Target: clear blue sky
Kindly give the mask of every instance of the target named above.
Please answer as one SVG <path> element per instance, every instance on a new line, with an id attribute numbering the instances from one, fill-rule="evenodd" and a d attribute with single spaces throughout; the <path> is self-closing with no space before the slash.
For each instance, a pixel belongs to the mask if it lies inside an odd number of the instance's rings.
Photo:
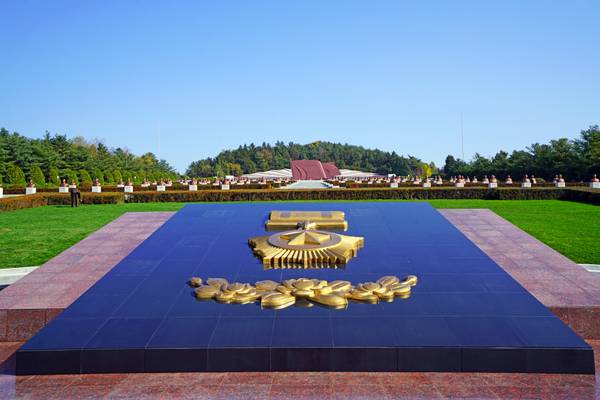
<path id="1" fill-rule="evenodd" d="M 441 164 L 448 152 L 460 156 L 460 112 L 464 115 L 465 154 L 468 159 L 477 151 L 488 156 L 501 149 L 512 150 L 559 137 L 577 137 L 579 130 L 600 122 L 600 1 L 347 1 L 247 1 L 48 1 L 4 0 L 0 2 L 0 125 L 31 137 L 40 137 L 45 131 L 102 140 L 111 147 L 127 147 L 137 154 L 151 150 L 183 171 L 190 162 L 243 143 L 283 140 L 304 143 L 319 140 L 346 142 L 409 154 Z"/>

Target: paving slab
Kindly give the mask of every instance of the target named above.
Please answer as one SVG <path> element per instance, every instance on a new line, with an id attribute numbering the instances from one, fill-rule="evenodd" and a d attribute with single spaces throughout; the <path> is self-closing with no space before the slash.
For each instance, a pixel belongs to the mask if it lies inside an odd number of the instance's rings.
<path id="1" fill-rule="evenodd" d="M 0 342 L 10 342 L 27 340 L 73 302 L 172 216 L 173 212 L 131 212 L 126 213 L 55 257 L 0 292 Z"/>
<path id="2" fill-rule="evenodd" d="M 439 211 L 463 233 L 540 301 L 550 309 L 582 337 L 589 339 L 600 339 L 600 275 L 590 272 L 488 209 L 445 209 Z"/>

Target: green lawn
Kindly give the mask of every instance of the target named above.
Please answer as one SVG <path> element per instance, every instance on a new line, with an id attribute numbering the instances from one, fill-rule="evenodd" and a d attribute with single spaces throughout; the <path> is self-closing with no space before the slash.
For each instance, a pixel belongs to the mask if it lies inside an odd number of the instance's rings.
<path id="1" fill-rule="evenodd" d="M 74 209 L 63 206 L 52 206 L 0 213 L 0 268 L 40 265 L 122 214 L 129 211 L 175 211 L 182 207 L 183 203 L 141 203 L 137 204 L 102 205 L 89 205 Z M 435 200 L 430 202 L 435 208 L 488 208 L 578 263 L 600 264 L 600 207 L 586 204 L 549 200 L 533 201 L 457 200 Z"/>

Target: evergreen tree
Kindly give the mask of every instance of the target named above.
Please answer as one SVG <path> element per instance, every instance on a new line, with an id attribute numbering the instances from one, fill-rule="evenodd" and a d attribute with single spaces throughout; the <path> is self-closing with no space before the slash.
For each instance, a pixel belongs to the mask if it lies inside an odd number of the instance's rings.
<path id="1" fill-rule="evenodd" d="M 104 177 L 104 182 L 109 183 L 115 183 L 114 181 L 113 174 L 109 171 L 105 171 L 103 175 Z"/>
<path id="2" fill-rule="evenodd" d="M 33 181 L 36 186 L 40 187 L 44 187 L 46 183 L 45 180 L 44 175 L 42 171 L 39 166 L 35 165 L 30 168 L 30 179 Z"/>
<path id="3" fill-rule="evenodd" d="M 64 180 L 65 178 L 68 184 L 69 184 L 73 183 L 77 185 L 79 184 L 78 176 L 76 172 L 73 170 L 72 170 L 68 169 L 70 170 L 66 170 L 63 172 Z"/>
<path id="4" fill-rule="evenodd" d="M 15 132 L 11 133 L 4 128 L 0 128 L 0 173 L 6 174 L 5 167 L 9 164 L 14 164 L 20 167 L 27 175 L 31 174 L 30 168 L 34 165 L 38 165 L 44 172 L 49 172 L 51 168 L 56 168 L 62 171 L 67 170 L 83 170 L 92 171 L 96 168 L 102 171 L 118 169 L 132 171 L 160 172 L 166 174 L 172 174 L 177 172 L 166 161 L 157 159 L 151 152 L 138 157 L 125 149 L 109 149 L 104 143 L 90 142 L 81 137 L 69 138 L 64 135 L 52 135 L 48 132 L 40 139 L 29 139 Z M 52 181 L 49 176 L 48 182 Z"/>
<path id="5" fill-rule="evenodd" d="M 61 182 L 58 169 L 54 167 L 50 168 L 48 176 L 48 183 L 53 185 L 56 186 L 60 186 Z"/>
<path id="6" fill-rule="evenodd" d="M 100 169 L 98 168 L 94 168 L 92 172 L 93 172 L 93 182 L 95 182 L 95 179 L 98 179 L 100 183 L 100 184 L 104 184 L 104 176 Z"/>
<path id="7" fill-rule="evenodd" d="M 114 170 L 112 174 L 113 176 L 113 181 L 117 184 L 121 183 L 123 180 L 123 178 L 121 172 L 118 170 Z"/>
<path id="8" fill-rule="evenodd" d="M 79 173 L 80 183 L 83 185 L 91 185 L 92 183 L 92 179 L 88 171 L 83 169 L 79 171 Z"/>
<path id="9" fill-rule="evenodd" d="M 10 187 L 23 187 L 26 185 L 25 176 L 21 168 L 14 164 L 9 164 L 7 168 L 7 180 Z"/>

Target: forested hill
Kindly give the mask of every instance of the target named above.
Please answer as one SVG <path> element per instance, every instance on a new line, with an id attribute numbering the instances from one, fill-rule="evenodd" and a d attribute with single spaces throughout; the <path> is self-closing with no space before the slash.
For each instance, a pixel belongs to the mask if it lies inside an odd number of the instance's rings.
<path id="1" fill-rule="evenodd" d="M 97 177 L 103 182 L 116 182 L 129 177 L 137 182 L 145 177 L 149 179 L 174 178 L 178 175 L 173 167 L 164 160 L 158 160 L 152 152 L 137 156 L 122 148 L 111 149 L 101 142 L 89 142 L 81 137 L 68 138 L 63 135 L 51 135 L 47 133 L 42 139 L 31 139 L 17 133 L 11 133 L 3 127 L 0 131 L 0 181 L 10 185 L 21 186 L 25 184 L 25 179 L 31 177 L 38 186 L 57 183 L 57 177 L 86 182 Z"/>
<path id="2" fill-rule="evenodd" d="M 408 175 L 423 167 L 423 163 L 415 157 L 404 157 L 397 154 L 353 145 L 327 142 L 315 142 L 303 145 L 291 142 L 287 144 L 279 141 L 273 145 L 264 143 L 258 146 L 253 144 L 241 146 L 234 150 L 224 150 L 214 158 L 202 159 L 191 163 L 186 172 L 190 176 L 210 176 L 237 175 L 273 169 L 290 168 L 290 160 L 305 159 L 315 159 L 325 162 L 333 162 L 340 168 L 353 169 L 384 174 L 391 173 L 402 175 Z"/>
<path id="3" fill-rule="evenodd" d="M 550 180 L 557 174 L 562 174 L 569 181 L 588 181 L 593 174 L 600 174 L 600 129 L 598 125 L 594 125 L 580 132 L 580 137 L 573 140 L 565 138 L 560 138 L 545 144 L 535 143 L 525 150 L 516 150 L 511 153 L 500 151 L 491 157 L 485 157 L 477 153 L 471 161 L 460 160 L 450 155 L 446 158 L 443 170 L 447 176 L 457 175 L 478 176 L 493 174 L 503 178 L 510 174 L 513 178 L 519 179 L 526 174 L 534 174 L 539 178 Z"/>

